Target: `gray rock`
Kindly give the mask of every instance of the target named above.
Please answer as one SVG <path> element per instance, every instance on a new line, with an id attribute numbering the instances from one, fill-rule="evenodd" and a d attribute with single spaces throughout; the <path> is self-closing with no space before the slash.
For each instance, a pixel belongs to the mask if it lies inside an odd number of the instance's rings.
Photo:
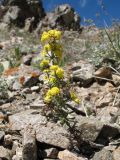
<path id="1" fill-rule="evenodd" d="M 17 20 L 20 13 L 21 15 L 21 11 L 19 7 L 17 6 L 13 6 L 9 7 L 9 8 L 7 12 L 4 16 L 3 18 L 3 22 L 7 24 L 15 23 Z"/>
<path id="2" fill-rule="evenodd" d="M 58 156 L 58 150 L 55 148 L 50 148 L 48 149 L 43 150 L 45 151 L 40 150 L 38 153 L 39 158 L 48 158 L 53 159 L 51 158 L 56 159 Z"/>
<path id="3" fill-rule="evenodd" d="M 6 146 L 12 145 L 13 142 L 12 137 L 12 136 L 8 134 L 9 135 L 5 135 L 4 138 L 4 142 Z"/>
<path id="4" fill-rule="evenodd" d="M 30 123 L 35 130 L 36 132 L 36 137 L 37 141 L 42 142 L 40 143 L 45 143 L 62 148 L 67 148 L 71 147 L 70 141 L 69 138 L 70 135 L 69 134 L 65 129 L 61 127 L 56 124 L 49 122 L 48 123 L 46 117 L 40 115 L 38 111 L 32 110 L 26 110 L 28 111 L 21 112 L 13 115 L 9 117 L 9 119 L 10 125 L 12 130 L 18 130 L 18 131 L 22 130 L 27 126 L 28 126 Z"/>
<path id="5" fill-rule="evenodd" d="M 62 4 L 64 5 L 61 5 L 55 8 L 55 11 L 51 12 L 52 13 L 47 13 L 46 17 L 41 21 L 40 21 L 36 30 L 37 34 L 38 33 L 40 32 L 42 28 L 55 28 L 67 30 L 73 29 L 71 30 L 80 30 L 80 18 L 79 16 L 70 5 L 66 4 Z"/>
<path id="6" fill-rule="evenodd" d="M 0 131 L 0 141 L 3 140 L 5 133 L 4 131 Z"/>
<path id="7" fill-rule="evenodd" d="M 24 86 L 27 87 L 31 87 L 36 85 L 39 81 L 39 77 L 27 76 L 29 77 L 25 77 Z"/>
<path id="8" fill-rule="evenodd" d="M 23 142 L 23 149 L 22 153 L 23 157 L 23 160 L 28 160 L 32 159 L 33 160 L 37 160 L 37 147 L 35 133 L 34 129 L 29 125 L 24 131 Z"/>
<path id="9" fill-rule="evenodd" d="M 21 147 L 17 147 L 16 150 L 16 156 L 15 154 L 12 158 L 12 160 L 23 160 L 22 155 L 22 148 Z"/>
<path id="10" fill-rule="evenodd" d="M 113 125 L 109 123 L 105 123 L 101 122 L 95 118 L 79 117 L 78 117 L 76 125 L 76 128 L 78 132 L 77 131 L 78 137 L 78 141 L 82 140 L 82 141 L 91 142 L 95 142 L 96 144 L 100 144 L 104 145 L 109 143 L 110 139 L 110 138 L 114 138 L 120 134 L 120 127 L 116 125 Z M 80 137 L 80 140 L 79 139 Z"/>
<path id="11" fill-rule="evenodd" d="M 7 160 L 10 160 L 10 151 L 2 146 L 0 146 L 0 158 Z"/>
<path id="12" fill-rule="evenodd" d="M 88 85 L 92 82 L 93 78 L 93 74 L 95 70 L 94 66 L 92 64 L 84 62 L 79 62 L 72 65 L 74 66 L 70 69 L 73 70 L 71 77 L 72 81 L 75 82 L 80 82 L 80 85 L 84 87 Z"/>
<path id="13" fill-rule="evenodd" d="M 0 63 L 3 65 L 5 71 L 6 70 L 10 68 L 10 62 L 8 61 L 4 61 Z"/>
<path id="14" fill-rule="evenodd" d="M 33 57 L 34 56 L 30 54 L 23 57 L 23 64 L 28 65 L 28 67 L 31 63 Z"/>
<path id="15" fill-rule="evenodd" d="M 96 153 L 95 154 L 92 160 L 113 160 L 112 153 L 109 151 L 104 149 Z"/>
<path id="16" fill-rule="evenodd" d="M 40 0 L 41 1 L 36 0 L 32 1 L 33 0 L 21 0 L 23 1 L 17 0 L 7 0 L 4 4 L 7 9 L 8 7 L 8 10 L 6 14 L 4 15 L 3 20 L 5 22 L 8 24 L 14 24 L 18 26 L 19 27 L 24 27 L 25 23 L 25 20 L 29 18 L 34 17 L 34 21 L 31 27 L 32 30 L 36 25 L 38 23 L 38 19 L 39 20 L 45 16 L 45 14 L 44 10 L 42 6 L 42 1 Z"/>

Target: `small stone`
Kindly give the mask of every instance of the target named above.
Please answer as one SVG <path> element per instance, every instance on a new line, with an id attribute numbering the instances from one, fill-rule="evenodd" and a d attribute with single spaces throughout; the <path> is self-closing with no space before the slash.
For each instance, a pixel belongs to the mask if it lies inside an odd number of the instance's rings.
<path id="1" fill-rule="evenodd" d="M 31 93 L 31 92 L 30 88 L 24 88 L 22 91 L 22 93 L 27 93 L 25 94 L 30 93 Z"/>
<path id="2" fill-rule="evenodd" d="M 24 64 L 29 66 L 31 63 L 33 57 L 34 56 L 30 54 L 23 57 L 23 62 Z"/>
<path id="3" fill-rule="evenodd" d="M 38 86 L 33 86 L 32 88 L 31 86 L 31 91 L 34 92 L 38 92 L 40 89 L 40 87 Z"/>
<path id="4" fill-rule="evenodd" d="M 3 140 L 5 133 L 4 131 L 0 131 L 0 141 Z"/>
<path id="5" fill-rule="evenodd" d="M 1 62 L 4 68 L 4 70 L 8 70 L 10 67 L 10 62 L 8 61 L 3 61 L 5 62 Z"/>
<path id="6" fill-rule="evenodd" d="M 65 151 L 60 151 L 58 155 L 58 158 L 61 160 L 87 160 L 87 158 L 85 158 L 78 156 L 75 154 L 67 150 L 63 150 Z"/>
<path id="7" fill-rule="evenodd" d="M 45 150 L 46 156 L 45 158 L 51 158 L 56 159 L 58 155 L 58 150 L 55 148 L 49 148 L 51 149 L 47 149 Z"/>
<path id="8" fill-rule="evenodd" d="M 4 142 L 6 146 L 12 145 L 13 142 L 12 137 L 12 136 L 8 134 L 9 135 L 5 135 L 4 138 Z"/>
<path id="9" fill-rule="evenodd" d="M 111 68 L 105 67 L 101 67 L 101 68 L 97 70 L 94 74 L 95 76 L 103 78 L 111 78 L 112 74 L 111 70 L 109 69 Z"/>
<path id="10" fill-rule="evenodd" d="M 25 130 L 24 132 L 24 136 L 23 139 L 24 137 L 23 142 L 23 150 L 22 154 L 23 156 L 23 160 L 31 160 L 29 159 L 33 160 L 37 160 L 37 147 L 36 143 L 35 132 L 31 126 L 30 124 Z"/>
<path id="11" fill-rule="evenodd" d="M 120 147 L 117 148 L 117 149 L 113 151 L 113 160 L 120 160 Z"/>

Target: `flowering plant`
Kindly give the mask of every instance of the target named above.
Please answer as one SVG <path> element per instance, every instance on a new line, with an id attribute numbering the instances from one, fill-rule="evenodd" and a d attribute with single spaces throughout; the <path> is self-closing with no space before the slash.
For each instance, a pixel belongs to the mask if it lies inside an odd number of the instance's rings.
<path id="1" fill-rule="evenodd" d="M 44 95 L 44 101 L 47 105 L 48 110 L 49 108 L 49 118 L 51 114 L 51 117 L 55 120 L 61 120 L 62 123 L 67 123 L 68 119 L 69 110 L 67 107 L 67 102 L 70 100 L 74 101 L 75 103 L 79 104 L 80 102 L 75 93 L 70 88 L 69 81 L 67 80 L 65 80 L 65 74 L 64 69 L 60 67 L 60 63 L 62 59 L 62 50 L 63 52 L 62 46 L 60 43 L 60 41 L 62 34 L 60 31 L 56 30 L 50 30 L 47 32 L 43 32 L 43 33 L 41 37 L 41 41 L 43 45 L 43 49 L 41 53 L 43 58 L 40 64 L 40 67 L 44 74 L 44 78 L 45 84 L 46 84 L 48 89 Z"/>

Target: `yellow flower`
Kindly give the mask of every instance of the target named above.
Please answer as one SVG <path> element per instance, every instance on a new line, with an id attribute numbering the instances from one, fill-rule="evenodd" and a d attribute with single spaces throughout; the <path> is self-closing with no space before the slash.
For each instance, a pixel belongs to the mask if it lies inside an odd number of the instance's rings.
<path id="1" fill-rule="evenodd" d="M 70 92 L 71 99 L 76 103 L 79 104 L 80 102 L 80 100 L 79 100 L 74 92 Z"/>
<path id="2" fill-rule="evenodd" d="M 43 59 L 40 64 L 40 67 L 43 68 L 49 66 L 49 60 Z"/>
<path id="3" fill-rule="evenodd" d="M 44 77 L 44 80 L 49 80 L 48 76 L 46 74 Z"/>
<path id="4" fill-rule="evenodd" d="M 50 103 L 52 99 L 51 98 L 50 96 L 46 96 L 44 99 L 44 100 L 46 103 Z"/>
<path id="5" fill-rule="evenodd" d="M 80 100 L 77 98 L 73 101 L 78 104 L 80 103 Z"/>
<path id="6" fill-rule="evenodd" d="M 54 96 L 58 95 L 60 93 L 60 89 L 58 87 L 55 87 L 51 88 L 51 95 Z"/>
<path id="7" fill-rule="evenodd" d="M 47 53 L 46 50 L 42 50 L 41 55 L 42 53 L 42 55 L 44 58 Z"/>
<path id="8" fill-rule="evenodd" d="M 49 41 L 53 38 L 56 40 L 60 40 L 61 36 L 61 31 L 55 30 L 50 30 L 47 32 L 43 32 L 42 36 L 41 37 L 41 42 L 43 42 L 43 43 L 47 41 Z"/>
<path id="9" fill-rule="evenodd" d="M 50 68 L 50 70 L 55 71 L 59 68 L 58 65 L 52 65 Z"/>
<path id="10" fill-rule="evenodd" d="M 51 71 L 48 69 L 44 69 L 43 72 L 45 73 L 49 73 Z"/>
<path id="11" fill-rule="evenodd" d="M 44 50 L 48 52 L 49 51 L 51 51 L 51 47 L 52 48 L 50 44 L 46 44 L 44 47 Z"/>
<path id="12" fill-rule="evenodd" d="M 77 98 L 76 94 L 74 92 L 70 92 L 71 99 L 74 100 Z"/>
<path id="13" fill-rule="evenodd" d="M 52 87 L 52 88 L 48 90 L 47 95 L 47 96 L 52 97 L 53 97 L 59 94 L 60 93 L 60 89 L 57 87 Z"/>
<path id="14" fill-rule="evenodd" d="M 57 80 L 56 79 L 55 77 L 50 77 L 49 82 L 53 84 L 55 84 Z"/>
<path id="15" fill-rule="evenodd" d="M 62 68 L 58 68 L 56 71 L 56 74 L 58 78 L 63 78 L 64 76 L 64 70 Z"/>
<path id="16" fill-rule="evenodd" d="M 50 37 L 51 36 L 47 33 L 49 32 L 43 32 L 42 36 L 41 37 L 41 42 L 45 43 L 43 42 L 48 41 L 49 41 Z"/>
<path id="17" fill-rule="evenodd" d="M 50 37 L 56 39 L 56 40 L 60 40 L 61 36 L 61 32 L 57 30 L 52 30 L 48 31 L 48 33 Z"/>

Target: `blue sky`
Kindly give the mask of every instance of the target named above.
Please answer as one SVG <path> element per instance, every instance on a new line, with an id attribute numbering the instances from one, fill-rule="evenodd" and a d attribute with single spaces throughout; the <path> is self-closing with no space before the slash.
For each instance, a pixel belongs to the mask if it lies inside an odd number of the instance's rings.
<path id="1" fill-rule="evenodd" d="M 46 11 L 50 11 L 54 10 L 55 7 L 60 4 L 70 4 L 81 17 L 82 19 L 82 25 L 83 23 L 83 19 L 90 19 L 94 20 L 94 22 L 98 27 L 104 26 L 104 22 L 106 22 L 109 27 L 111 24 L 111 19 L 120 19 L 120 0 L 103 0 L 104 3 L 103 10 L 101 6 L 100 8 L 99 1 L 101 0 L 43 0 L 43 4 Z M 100 16 L 96 16 L 96 14 L 98 15 Z"/>

